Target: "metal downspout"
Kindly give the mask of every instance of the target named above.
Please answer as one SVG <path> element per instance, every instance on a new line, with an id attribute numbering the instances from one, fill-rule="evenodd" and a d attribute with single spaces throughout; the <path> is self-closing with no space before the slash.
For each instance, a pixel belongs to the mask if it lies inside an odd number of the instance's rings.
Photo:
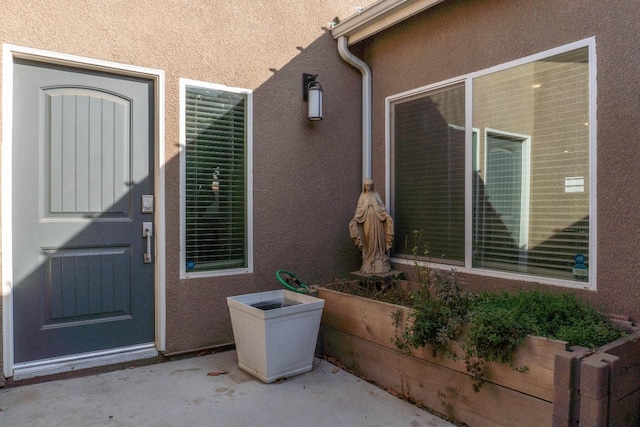
<path id="1" fill-rule="evenodd" d="M 348 49 L 347 36 L 340 36 L 338 39 L 338 50 L 342 59 L 359 70 L 362 75 L 362 179 L 371 178 L 372 159 L 371 138 L 371 73 L 370 69 L 366 63 L 351 53 Z"/>

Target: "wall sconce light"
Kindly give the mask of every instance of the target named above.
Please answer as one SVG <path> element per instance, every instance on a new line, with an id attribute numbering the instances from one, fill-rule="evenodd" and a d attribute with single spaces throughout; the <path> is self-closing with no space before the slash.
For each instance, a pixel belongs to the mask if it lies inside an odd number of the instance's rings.
<path id="1" fill-rule="evenodd" d="M 323 92 L 322 87 L 319 82 L 316 81 L 317 74 L 315 75 L 304 73 L 303 76 L 303 100 L 308 102 L 308 119 L 311 121 L 320 121 L 323 119 L 322 106 L 322 102 Z"/>

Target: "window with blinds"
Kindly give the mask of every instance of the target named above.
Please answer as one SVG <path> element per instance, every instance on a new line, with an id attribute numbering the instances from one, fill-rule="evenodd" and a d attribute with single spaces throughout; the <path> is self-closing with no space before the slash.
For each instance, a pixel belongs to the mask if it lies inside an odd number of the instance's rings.
<path id="1" fill-rule="evenodd" d="M 248 117 L 247 94 L 212 88 L 186 85 L 184 96 L 184 140 L 184 260 L 186 273 L 243 268 L 248 264 L 247 244 L 247 123 Z"/>
<path id="2" fill-rule="evenodd" d="M 473 79 L 473 125 L 478 128 L 491 130 L 480 134 L 479 151 L 483 164 L 477 175 L 479 182 L 474 199 L 478 204 L 479 215 L 474 217 L 479 234 L 474 252 L 473 266 L 566 279 L 574 279 L 573 268 L 576 263 L 575 257 L 580 254 L 589 260 L 589 188 L 567 193 L 565 182 L 568 177 L 589 177 L 589 62 L 588 47 L 580 49 L 525 64 Z"/>
<path id="3" fill-rule="evenodd" d="M 394 251 L 398 256 L 412 254 L 414 246 L 418 245 L 417 254 L 455 263 L 464 262 L 464 220 L 465 172 L 464 167 L 465 137 L 465 92 L 464 85 L 460 84 L 402 100 L 393 104 L 394 171 L 395 198 L 393 202 L 395 242 Z"/>
<path id="4" fill-rule="evenodd" d="M 591 72 L 590 44 L 551 55 L 543 56 L 461 78 L 473 92 L 465 98 L 464 84 L 457 84 L 390 100 L 392 160 L 392 207 L 396 225 L 395 256 L 410 256 L 411 245 L 405 242 L 414 230 L 421 230 L 432 260 L 448 264 L 571 281 L 587 281 L 590 255 L 590 209 L 592 204 L 590 183 L 592 140 L 589 124 L 593 109 L 590 104 Z M 471 123 L 473 131 L 465 134 L 464 128 Z M 464 206 L 465 194 L 472 205 Z"/>

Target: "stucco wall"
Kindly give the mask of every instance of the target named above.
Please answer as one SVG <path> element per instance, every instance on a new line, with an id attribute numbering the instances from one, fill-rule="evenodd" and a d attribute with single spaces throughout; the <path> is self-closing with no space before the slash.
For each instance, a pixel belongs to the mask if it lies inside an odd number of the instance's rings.
<path id="1" fill-rule="evenodd" d="M 342 276 L 357 266 L 358 253 L 348 236 L 347 224 L 352 215 L 360 189 L 361 171 L 360 74 L 339 58 L 335 42 L 325 27 L 335 16 L 348 17 L 360 3 L 354 0 L 330 0 L 321 2 L 279 1 L 128 1 L 124 0 L 83 2 L 68 0 L 52 2 L 5 0 L 0 7 L 0 42 L 8 44 L 163 70 L 165 74 L 166 190 L 166 352 L 174 353 L 228 343 L 233 340 L 225 296 L 278 288 L 274 273 L 279 267 L 293 271 L 308 284 Z M 179 78 L 186 78 L 254 90 L 254 274 L 185 280 L 179 280 L 180 220 L 179 207 Z M 324 121 L 310 124 L 306 118 L 306 104 L 302 99 L 302 76 L 304 72 L 317 74 L 324 89 Z"/>
<path id="2" fill-rule="evenodd" d="M 598 263 L 597 291 L 581 292 L 583 296 L 603 306 L 609 312 L 631 315 L 635 321 L 640 320 L 640 288 L 637 284 L 637 255 L 640 250 L 638 226 L 640 219 L 639 205 L 640 193 L 639 148 L 636 137 L 639 133 L 640 89 L 637 81 L 640 68 L 640 8 L 635 1 L 620 1 L 613 4 L 597 1 L 568 0 L 560 3 L 550 0 L 521 0 L 516 2 L 501 0 L 451 0 L 424 12 L 355 46 L 363 51 L 363 58 L 370 65 L 373 75 L 373 110 L 374 178 L 381 183 L 384 177 L 384 107 L 385 97 L 418 87 L 434 83 L 510 61 L 576 41 L 595 36 L 597 45 L 597 151 L 598 213 L 597 217 Z M 466 282 L 477 289 L 499 289 L 512 288 L 514 282 L 467 275 Z"/>

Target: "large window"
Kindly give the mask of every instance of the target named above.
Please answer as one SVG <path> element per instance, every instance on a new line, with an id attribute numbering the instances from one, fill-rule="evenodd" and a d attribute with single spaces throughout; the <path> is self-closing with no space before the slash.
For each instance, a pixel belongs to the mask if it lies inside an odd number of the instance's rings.
<path id="1" fill-rule="evenodd" d="M 248 272 L 251 268 L 251 232 L 250 210 L 251 180 L 249 163 L 251 158 L 251 91 L 185 80 L 181 80 L 182 122 L 182 240 L 181 255 L 183 276 L 191 276 Z"/>
<path id="2" fill-rule="evenodd" d="M 591 285 L 589 271 L 595 257 L 592 214 L 595 210 L 594 168 L 595 138 L 594 121 L 595 51 L 593 40 L 589 40 L 439 84 L 388 98 L 391 172 L 391 207 L 396 223 L 394 254 L 398 259 L 424 255 L 431 262 L 455 266 L 485 274 L 535 276 L 544 281 L 582 287 Z M 417 236 L 420 240 L 417 254 L 414 250 Z"/>

